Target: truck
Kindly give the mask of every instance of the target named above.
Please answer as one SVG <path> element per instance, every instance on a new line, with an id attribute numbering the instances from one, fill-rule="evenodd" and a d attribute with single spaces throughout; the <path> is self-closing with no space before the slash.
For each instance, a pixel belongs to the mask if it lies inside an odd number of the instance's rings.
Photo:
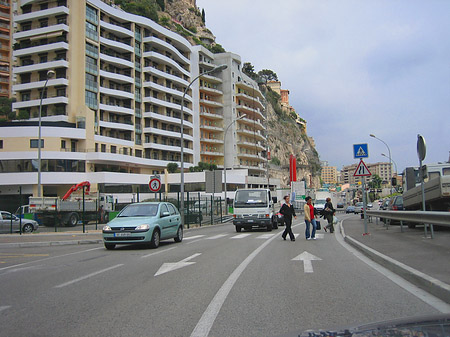
<path id="1" fill-rule="evenodd" d="M 426 174 L 430 179 L 424 183 L 424 191 L 426 210 L 431 211 L 450 211 L 450 164 L 439 167 L 435 167 L 430 165 L 425 170 Z M 419 175 L 416 169 L 409 170 L 405 170 L 406 179 L 410 181 L 406 185 L 406 189 L 403 193 L 403 206 L 405 210 L 422 210 L 422 189 L 418 177 Z M 415 227 L 415 223 L 410 223 L 407 225 L 411 228 Z"/>
<path id="2" fill-rule="evenodd" d="M 81 220 L 85 223 L 98 219 L 107 222 L 109 219 L 109 214 L 113 209 L 114 205 L 112 196 L 105 195 L 93 196 L 89 195 L 90 189 L 90 183 L 86 181 L 72 186 L 69 190 L 62 198 L 58 197 L 29 197 L 29 205 L 24 206 L 25 214 L 27 210 L 36 220 L 45 226 L 53 226 L 57 224 L 70 227 L 76 226 Z M 83 195 L 79 196 L 72 196 L 72 193 L 84 187 L 85 196 L 83 201 Z"/>
<path id="3" fill-rule="evenodd" d="M 242 229 L 250 230 L 255 227 L 258 228 L 265 228 L 268 232 L 278 228 L 278 224 L 275 213 L 274 208 L 277 201 L 277 197 L 272 197 L 270 189 L 240 189 L 236 191 L 233 203 L 233 207 L 234 211 L 233 216 L 233 223 L 237 232 L 241 232 Z"/>
<path id="4" fill-rule="evenodd" d="M 329 196 L 331 199 L 331 193 L 328 191 L 322 191 L 320 190 L 315 192 L 314 204 L 314 208 L 319 211 L 321 211 L 323 210 L 326 203 L 326 200 Z"/>

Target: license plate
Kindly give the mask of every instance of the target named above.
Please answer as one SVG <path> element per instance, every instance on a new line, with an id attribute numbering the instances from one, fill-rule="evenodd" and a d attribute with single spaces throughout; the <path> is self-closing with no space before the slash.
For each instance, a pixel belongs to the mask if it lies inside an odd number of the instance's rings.
<path id="1" fill-rule="evenodd" d="M 127 233 L 128 232 L 124 233 L 114 233 L 114 236 L 117 237 L 126 237 L 131 236 L 131 233 Z"/>
<path id="2" fill-rule="evenodd" d="M 248 220 L 249 223 L 253 223 L 255 221 L 253 220 Z"/>

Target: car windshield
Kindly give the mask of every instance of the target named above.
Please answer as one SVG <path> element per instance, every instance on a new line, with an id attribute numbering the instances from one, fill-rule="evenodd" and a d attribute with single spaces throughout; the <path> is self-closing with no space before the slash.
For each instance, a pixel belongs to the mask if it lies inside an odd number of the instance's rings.
<path id="1" fill-rule="evenodd" d="M 239 191 L 236 193 L 236 197 L 235 204 L 238 205 L 266 205 L 267 203 L 267 195 L 266 191 Z"/>
<path id="2" fill-rule="evenodd" d="M 156 216 L 158 211 L 158 205 L 156 204 L 131 204 L 122 210 L 118 215 L 118 217 L 131 217 Z"/>

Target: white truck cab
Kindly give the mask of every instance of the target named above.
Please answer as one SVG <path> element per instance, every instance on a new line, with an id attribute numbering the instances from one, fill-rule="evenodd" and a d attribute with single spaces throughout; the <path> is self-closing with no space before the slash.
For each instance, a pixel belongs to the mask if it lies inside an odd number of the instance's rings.
<path id="1" fill-rule="evenodd" d="M 265 228 L 270 231 L 278 228 L 274 210 L 274 205 L 277 201 L 276 197 L 272 198 L 270 189 L 241 189 L 236 191 L 233 206 L 234 211 L 233 218 L 233 223 L 235 226 L 237 232 L 240 232 L 243 228 L 251 231 L 252 227 Z"/>

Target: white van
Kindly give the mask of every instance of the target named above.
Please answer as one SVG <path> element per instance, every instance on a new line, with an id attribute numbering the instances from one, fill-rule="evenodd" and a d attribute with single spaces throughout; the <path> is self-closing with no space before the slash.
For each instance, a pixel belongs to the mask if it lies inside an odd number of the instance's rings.
<path id="1" fill-rule="evenodd" d="M 274 211 L 274 205 L 277 201 L 276 197 L 272 198 L 270 189 L 244 189 L 240 190 L 237 190 L 235 196 L 233 204 L 234 213 L 233 216 L 233 223 L 235 226 L 237 232 L 241 232 L 242 228 L 250 230 L 254 227 L 265 228 L 269 231 L 273 229 L 277 229 L 278 227 Z"/>

